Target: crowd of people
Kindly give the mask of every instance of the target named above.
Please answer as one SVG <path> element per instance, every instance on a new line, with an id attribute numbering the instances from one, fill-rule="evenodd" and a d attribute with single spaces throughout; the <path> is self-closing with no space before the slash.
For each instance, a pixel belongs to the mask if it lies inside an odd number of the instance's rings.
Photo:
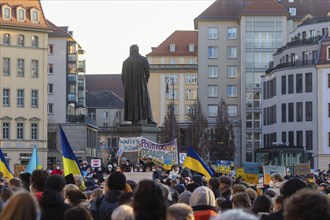
<path id="1" fill-rule="evenodd" d="M 166 170 L 161 166 L 155 165 L 151 159 L 139 160 L 138 165 L 133 165 L 123 157 L 120 161 L 110 161 L 102 167 L 92 169 L 86 160 L 80 165 L 86 176 L 72 175 L 63 176 L 60 166 L 51 171 L 43 170 L 34 170 L 32 174 L 22 172 L 18 178 L 6 179 L 0 172 L 0 220 L 33 220 L 37 219 L 58 220 L 106 220 L 110 219 L 115 220 L 207 220 L 240 219 L 263 220 L 307 220 L 311 219 L 330 220 L 330 171 L 321 171 L 316 174 L 305 176 L 283 176 L 277 173 L 271 175 L 271 182 L 262 186 L 248 183 L 240 176 L 217 173 L 209 179 L 202 175 L 184 167 L 173 165 L 171 170 Z M 153 172 L 152 179 L 145 179 L 138 182 L 127 179 L 125 172 Z"/>

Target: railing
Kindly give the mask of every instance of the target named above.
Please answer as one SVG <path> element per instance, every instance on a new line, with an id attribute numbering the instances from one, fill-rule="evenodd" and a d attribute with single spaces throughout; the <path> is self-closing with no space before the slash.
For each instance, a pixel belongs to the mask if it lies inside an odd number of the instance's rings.
<path id="1" fill-rule="evenodd" d="M 266 69 L 266 74 L 268 74 L 275 70 L 283 68 L 294 67 L 298 67 L 312 65 L 316 62 L 313 60 L 303 60 L 301 61 L 289 62 L 280 64 L 279 63 L 276 67 L 268 69 L 267 71 Z"/>
<path id="2" fill-rule="evenodd" d="M 67 115 L 67 122 L 74 123 L 83 123 L 90 124 L 96 126 L 96 121 L 93 119 L 85 115 Z"/>
<path id="3" fill-rule="evenodd" d="M 150 64 L 150 69 L 153 70 L 196 70 L 198 69 L 198 65 L 196 64 Z"/>
<path id="4" fill-rule="evenodd" d="M 322 37 L 323 36 L 315 36 L 317 37 L 313 37 L 306 39 L 299 39 L 289 42 L 284 46 L 280 48 L 279 47 L 275 54 L 281 53 L 283 51 L 291 47 L 301 45 L 312 45 L 317 44 Z"/>

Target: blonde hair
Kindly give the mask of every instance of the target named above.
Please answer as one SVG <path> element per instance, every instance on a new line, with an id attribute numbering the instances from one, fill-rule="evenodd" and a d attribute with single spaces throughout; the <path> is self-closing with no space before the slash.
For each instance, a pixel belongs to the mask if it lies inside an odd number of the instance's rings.
<path id="1" fill-rule="evenodd" d="M 1 214 L 0 215 L 0 219 L 5 220 L 12 220 L 16 219 L 25 220 L 35 220 L 40 213 L 39 211 L 38 204 L 35 197 L 30 193 L 25 191 L 20 191 L 16 193 L 7 201 L 7 203 L 2 210 Z"/>
<path id="2" fill-rule="evenodd" d="M 188 205 L 184 203 L 177 203 L 169 206 L 167 210 L 167 216 L 166 220 L 194 220 L 194 213 L 192 208 Z"/>
<path id="3" fill-rule="evenodd" d="M 75 190 L 79 190 L 79 187 L 77 185 L 73 184 L 67 184 L 66 186 L 65 184 L 63 191 L 64 189 L 64 198 L 68 197 L 67 196 L 67 192 L 70 191 Z"/>
<path id="4" fill-rule="evenodd" d="M 133 208 L 131 206 L 127 205 L 123 204 L 125 205 L 121 205 L 114 210 L 111 216 L 111 219 L 114 220 L 134 220 L 134 215 Z"/>

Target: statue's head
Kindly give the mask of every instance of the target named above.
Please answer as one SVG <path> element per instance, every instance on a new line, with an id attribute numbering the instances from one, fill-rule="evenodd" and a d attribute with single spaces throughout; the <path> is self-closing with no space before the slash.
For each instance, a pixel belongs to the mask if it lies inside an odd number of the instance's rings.
<path id="1" fill-rule="evenodd" d="M 130 53 L 133 54 L 138 54 L 139 53 L 139 49 L 138 45 L 134 44 L 135 45 L 131 45 L 130 48 Z"/>

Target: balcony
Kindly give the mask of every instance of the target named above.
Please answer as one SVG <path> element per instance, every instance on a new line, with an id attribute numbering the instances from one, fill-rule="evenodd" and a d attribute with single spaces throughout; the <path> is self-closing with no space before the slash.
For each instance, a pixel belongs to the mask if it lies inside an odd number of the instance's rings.
<path id="1" fill-rule="evenodd" d="M 78 72 L 80 72 L 85 73 L 86 71 L 86 64 L 85 60 L 81 61 L 78 61 Z"/>
<path id="2" fill-rule="evenodd" d="M 67 122 L 72 123 L 84 123 L 96 126 L 96 121 L 93 119 L 85 115 L 67 115 Z"/>
<path id="3" fill-rule="evenodd" d="M 280 48 L 279 47 L 275 54 L 275 55 L 278 54 L 291 47 L 297 46 L 308 45 L 312 45 L 319 44 L 317 43 L 321 40 L 322 36 L 315 36 L 317 37 L 313 37 L 306 39 L 297 39 L 287 43 L 286 45 Z"/>
<path id="4" fill-rule="evenodd" d="M 268 74 L 274 71 L 275 70 L 281 69 L 283 68 L 296 67 L 300 67 L 305 66 L 314 65 L 315 61 L 313 60 L 304 60 L 300 61 L 290 62 L 286 63 L 278 64 L 276 67 L 268 69 L 267 71 L 266 69 L 266 74 Z"/>
<path id="5" fill-rule="evenodd" d="M 70 83 L 76 83 L 77 79 L 76 75 L 74 74 L 68 74 L 67 79 L 69 84 Z"/>
<path id="6" fill-rule="evenodd" d="M 198 65 L 196 64 L 150 64 L 150 70 L 196 70 L 198 69 Z"/>
<path id="7" fill-rule="evenodd" d="M 76 62 L 77 58 L 76 54 L 68 54 L 68 62 Z"/>

